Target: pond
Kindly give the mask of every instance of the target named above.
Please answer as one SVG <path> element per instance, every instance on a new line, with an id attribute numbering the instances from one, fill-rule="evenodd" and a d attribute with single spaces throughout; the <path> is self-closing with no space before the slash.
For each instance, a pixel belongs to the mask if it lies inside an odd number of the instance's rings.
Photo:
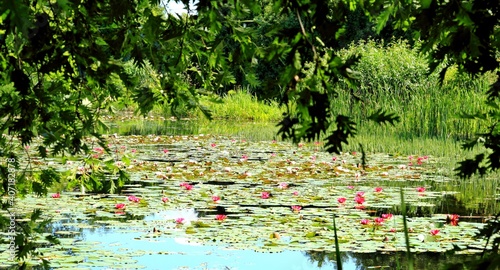
<path id="1" fill-rule="evenodd" d="M 62 244 L 52 246 L 40 238 L 41 250 L 54 268 L 127 269 L 143 268 L 152 269 L 335 269 L 335 246 L 332 221 L 335 214 L 342 261 L 345 269 L 365 269 L 369 267 L 405 267 L 405 249 L 400 194 L 402 188 L 407 205 L 410 243 L 416 255 L 417 269 L 429 269 L 451 262 L 471 260 L 486 243 L 474 235 L 484 226 L 483 219 L 492 212 L 478 211 L 478 205 L 468 205 L 458 199 L 461 193 L 450 189 L 453 180 L 441 173 L 442 161 L 425 153 L 409 157 L 379 153 L 370 153 L 367 166 L 362 168 L 360 154 L 355 152 L 333 155 L 323 152 L 321 143 L 300 144 L 296 146 L 285 142 L 204 135 L 176 136 L 140 135 L 118 136 L 109 136 L 111 155 L 96 147 L 91 159 L 111 161 L 128 172 L 131 180 L 119 194 L 93 194 L 62 190 L 59 195 L 40 198 L 29 196 L 17 202 L 15 212 L 21 217 L 35 209 L 44 210 L 43 218 L 52 218 L 54 223 L 46 229 L 45 235 L 59 236 Z M 88 170 L 81 161 L 83 157 L 68 161 L 60 159 L 39 160 L 33 151 L 31 156 L 39 168 L 51 167 L 84 173 Z M 479 200 L 496 208 L 495 198 L 486 197 Z M 5 251 L 0 256 L 6 267 L 7 255 Z M 35 257 L 30 264 L 38 264 Z"/>

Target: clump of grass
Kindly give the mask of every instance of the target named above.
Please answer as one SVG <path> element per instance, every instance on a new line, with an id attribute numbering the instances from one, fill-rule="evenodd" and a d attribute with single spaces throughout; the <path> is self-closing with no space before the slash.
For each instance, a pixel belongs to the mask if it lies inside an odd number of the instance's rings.
<path id="1" fill-rule="evenodd" d="M 236 91 L 232 90 L 219 100 L 222 102 L 210 102 L 208 99 L 202 100 L 202 104 L 210 110 L 214 119 L 240 120 L 270 122 L 271 121 L 276 122 L 280 120 L 285 110 L 285 107 L 280 107 L 278 103 L 275 101 L 266 102 L 258 100 L 256 96 L 252 95 L 250 92 L 242 90 Z M 202 114 L 198 114 L 197 117 L 201 118 Z"/>

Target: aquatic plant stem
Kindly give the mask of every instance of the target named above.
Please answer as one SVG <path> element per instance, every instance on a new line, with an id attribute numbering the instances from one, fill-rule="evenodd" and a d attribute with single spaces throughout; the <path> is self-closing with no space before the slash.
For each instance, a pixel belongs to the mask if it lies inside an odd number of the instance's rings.
<path id="1" fill-rule="evenodd" d="M 410 244 L 409 239 L 407 222 L 406 218 L 406 205 L 404 199 L 403 187 L 400 187 L 400 192 L 401 204 L 403 223 L 404 228 L 405 242 L 407 251 L 406 252 L 408 263 L 408 268 L 409 270 L 413 270 L 414 268 L 413 257 L 410 248 Z"/>
<path id="2" fill-rule="evenodd" d="M 337 234 L 335 218 L 335 212 L 333 215 L 333 225 L 335 245 L 336 258 L 337 266 L 337 270 L 342 270 L 342 263 L 340 255 L 339 244 Z"/>

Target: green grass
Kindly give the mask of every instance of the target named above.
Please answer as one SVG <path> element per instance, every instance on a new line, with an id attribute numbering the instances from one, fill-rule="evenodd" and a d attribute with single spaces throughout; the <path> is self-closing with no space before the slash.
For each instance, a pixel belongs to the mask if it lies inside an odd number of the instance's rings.
<path id="1" fill-rule="evenodd" d="M 365 132 L 371 134 L 375 133 L 376 126 L 365 123 L 366 116 L 381 108 L 389 112 L 393 112 L 401 117 L 401 122 L 392 127 L 386 128 L 386 133 L 401 138 L 411 139 L 418 138 L 438 138 L 442 139 L 459 138 L 468 138 L 479 132 L 483 132 L 489 123 L 467 120 L 460 117 L 462 113 L 471 114 L 484 110 L 484 103 L 489 84 L 496 80 L 491 73 L 478 78 L 471 78 L 458 72 L 457 68 L 452 66 L 446 73 L 441 85 L 438 74 L 441 68 L 428 75 L 429 69 L 425 57 L 419 54 L 417 48 L 413 48 L 403 41 L 392 42 L 387 47 L 371 41 L 353 45 L 349 48 L 339 53 L 345 56 L 357 54 L 361 56 L 361 60 L 352 68 L 359 73 L 359 88 L 354 90 L 354 94 L 362 99 L 362 102 L 355 102 L 350 89 L 340 83 L 337 88 L 339 96 L 332 104 L 333 111 L 351 116 L 358 123 L 364 126 Z"/>
<path id="2" fill-rule="evenodd" d="M 470 138 L 476 134 L 484 131 L 490 123 L 486 121 L 474 121 L 461 118 L 461 114 L 471 114 L 485 110 L 486 91 L 491 83 L 496 79 L 494 75 L 488 74 L 478 78 L 471 78 L 460 73 L 456 66 L 451 66 L 445 74 L 444 81 L 440 83 L 438 74 L 444 67 L 440 67 L 431 74 L 425 55 L 419 54 L 418 47 L 411 47 L 404 41 L 394 41 L 385 46 L 372 40 L 355 44 L 337 53 L 345 57 L 356 55 L 361 56 L 360 61 L 353 67 L 359 79 L 359 87 L 353 91 L 342 82 L 335 85 L 339 96 L 331 103 L 333 115 L 341 113 L 350 116 L 358 125 L 361 135 L 381 135 L 380 127 L 365 120 L 367 116 L 379 109 L 394 113 L 402 118 L 396 125 L 383 128 L 383 136 L 411 141 L 418 138 L 435 138 L 444 140 Z M 279 122 L 286 109 L 275 101 L 263 102 L 246 90 L 232 90 L 223 96 L 200 97 L 200 103 L 211 111 L 213 118 L 234 121 Z M 198 120 L 205 118 L 199 110 L 188 109 L 187 104 L 181 103 L 176 110 L 179 116 Z M 172 116 L 170 105 L 157 105 L 151 114 L 167 118 Z M 361 98 L 362 102 L 356 102 L 352 94 Z M 136 110 L 138 106 L 133 104 L 128 109 Z"/>
<path id="3" fill-rule="evenodd" d="M 276 101 L 266 102 L 258 100 L 256 96 L 247 91 L 230 91 L 222 98 L 220 103 L 211 102 L 206 99 L 202 100 L 202 104 L 211 110 L 214 119 L 240 120 L 266 122 L 276 122 L 280 120 L 286 108 L 282 106 L 281 108 Z M 203 117 L 199 112 L 196 116 L 199 118 Z"/>

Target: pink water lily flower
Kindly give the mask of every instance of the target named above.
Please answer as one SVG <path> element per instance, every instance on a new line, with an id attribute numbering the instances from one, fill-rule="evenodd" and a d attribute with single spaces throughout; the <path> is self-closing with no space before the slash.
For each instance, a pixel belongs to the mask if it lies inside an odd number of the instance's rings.
<path id="1" fill-rule="evenodd" d="M 298 191 L 294 191 L 292 194 L 295 196 L 298 196 L 299 194 L 299 192 Z"/>
<path id="2" fill-rule="evenodd" d="M 441 230 L 435 229 L 434 229 L 430 231 L 430 234 L 434 236 L 438 234 L 440 231 Z"/>
<path id="3" fill-rule="evenodd" d="M 133 195 L 129 196 L 128 195 L 128 200 L 134 202 L 140 202 L 140 198 L 137 197 Z"/>
<path id="4" fill-rule="evenodd" d="M 284 182 L 280 182 L 282 183 L 279 183 L 278 188 L 283 189 L 287 189 L 288 187 L 288 183 Z"/>
<path id="5" fill-rule="evenodd" d="M 226 219 L 228 217 L 225 215 L 219 214 L 215 216 L 215 219 L 219 221 L 222 221 Z"/>
<path id="6" fill-rule="evenodd" d="M 214 143 L 209 144 L 212 146 L 210 147 L 214 147 L 218 146 Z"/>
<path id="7" fill-rule="evenodd" d="M 169 201 L 170 200 L 166 197 L 162 197 L 162 199 L 161 199 L 163 203 L 165 203 Z"/>
<path id="8" fill-rule="evenodd" d="M 391 232 L 393 233 L 397 231 L 395 228 L 391 228 L 390 231 Z"/>
<path id="9" fill-rule="evenodd" d="M 393 216 L 393 214 L 389 213 L 387 214 L 383 214 L 380 216 L 384 219 L 391 219 Z"/>
<path id="10" fill-rule="evenodd" d="M 375 193 L 376 191 L 378 193 L 383 191 L 383 188 L 381 187 L 376 187 L 375 189 Z"/>
<path id="11" fill-rule="evenodd" d="M 416 188 L 417 192 L 425 192 L 426 188 L 424 187 L 418 187 Z"/>
<path id="12" fill-rule="evenodd" d="M 365 192 L 361 191 L 360 191 L 356 193 L 356 197 L 364 197 Z"/>
<path id="13" fill-rule="evenodd" d="M 374 219 L 374 222 L 378 225 L 380 225 L 384 222 L 384 218 L 378 217 Z"/>
<path id="14" fill-rule="evenodd" d="M 345 197 L 339 197 L 337 200 L 338 202 L 342 204 L 345 203 L 346 199 Z"/>
<path id="15" fill-rule="evenodd" d="M 363 225 L 367 225 L 370 224 L 370 220 L 366 219 L 363 219 L 359 222 Z"/>
<path id="16" fill-rule="evenodd" d="M 182 182 L 181 184 L 180 182 L 180 186 L 185 188 L 187 190 L 192 190 L 193 186 L 186 182 Z"/>
<path id="17" fill-rule="evenodd" d="M 297 212 L 299 212 L 302 208 L 302 207 L 298 205 L 295 205 L 291 206 L 292 211 Z"/>
<path id="18" fill-rule="evenodd" d="M 212 196 L 212 201 L 216 203 L 220 200 L 220 197 L 218 196 L 214 196 L 216 195 Z"/>
<path id="19" fill-rule="evenodd" d="M 115 208 L 118 209 L 124 209 L 126 205 L 122 203 L 119 203 L 115 205 Z"/>
<path id="20" fill-rule="evenodd" d="M 267 199 L 270 198 L 270 193 L 268 192 L 262 192 L 261 195 L 262 200 L 263 199 Z"/>
<path id="21" fill-rule="evenodd" d="M 178 224 L 183 224 L 185 220 L 184 218 L 178 218 L 174 220 L 176 221 L 175 222 Z"/>
<path id="22" fill-rule="evenodd" d="M 51 197 L 54 198 L 60 198 L 60 193 L 54 193 L 56 194 L 52 194 Z"/>

